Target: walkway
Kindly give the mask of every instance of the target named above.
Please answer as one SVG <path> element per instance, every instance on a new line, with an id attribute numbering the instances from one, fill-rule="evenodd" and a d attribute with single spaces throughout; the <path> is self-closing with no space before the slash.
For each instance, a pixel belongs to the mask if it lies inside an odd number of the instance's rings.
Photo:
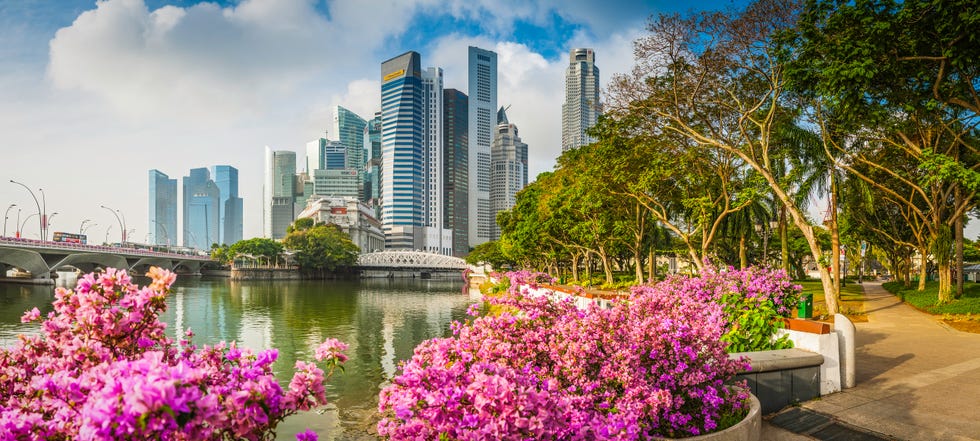
<path id="1" fill-rule="evenodd" d="M 825 414 L 843 423 L 903 440 L 980 440 L 980 334 L 964 333 L 945 326 L 933 317 L 904 304 L 876 283 L 865 283 L 865 310 L 870 314 L 868 323 L 857 323 L 857 356 L 856 387 L 803 404 L 803 408 Z M 776 440 L 806 439 L 774 427 L 767 423 L 764 434 L 767 439 Z"/>

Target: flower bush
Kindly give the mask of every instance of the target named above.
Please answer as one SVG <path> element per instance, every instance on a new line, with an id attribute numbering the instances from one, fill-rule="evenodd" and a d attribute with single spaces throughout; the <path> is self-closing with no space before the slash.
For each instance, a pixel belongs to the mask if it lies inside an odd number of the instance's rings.
<path id="1" fill-rule="evenodd" d="M 723 271 L 711 265 L 706 265 L 697 277 L 673 276 L 657 284 L 656 289 L 674 293 L 679 296 L 691 296 L 707 301 L 713 301 L 722 305 L 725 318 L 725 331 L 720 339 L 728 344 L 728 352 L 739 352 L 792 348 L 792 343 L 787 336 L 776 337 L 776 331 L 784 326 L 782 318 L 790 316 L 793 307 L 798 304 L 802 287 L 791 283 L 785 271 L 754 267 L 738 270 L 730 267 Z"/>
<path id="2" fill-rule="evenodd" d="M 316 350 L 315 358 L 327 365 L 328 374 L 312 363 L 297 361 L 295 374 L 286 391 L 278 384 L 271 368 L 279 353 L 274 349 L 255 353 L 223 342 L 199 348 L 190 342 L 191 332 L 176 344 L 164 335 L 165 326 L 157 317 L 166 309 L 165 297 L 177 275 L 155 267 L 147 274 L 152 280 L 147 287 L 137 288 L 125 270 L 109 269 L 102 274 L 82 276 L 74 290 L 57 289 L 52 312 L 43 319 L 36 307 L 23 315 L 22 322 L 41 321 L 41 335 L 21 336 L 14 347 L 0 350 L 0 440 L 70 440 L 164 439 L 181 440 L 232 439 L 264 440 L 273 438 L 276 425 L 291 414 L 325 404 L 324 380 L 345 361 L 345 344 L 330 338 Z M 314 440 L 317 436 L 308 430 L 300 439 Z"/>
<path id="3" fill-rule="evenodd" d="M 500 314 L 477 317 L 468 323 L 453 323 L 453 337 L 423 341 L 390 386 L 380 393 L 378 434 L 391 439 L 643 439 L 653 436 L 675 437 L 702 434 L 716 430 L 721 419 L 746 412 L 746 392 L 724 386 L 746 364 L 728 358 L 721 337 L 726 327 L 723 307 L 710 296 L 677 295 L 664 287 L 636 287 L 630 301 L 618 303 L 613 309 L 577 309 L 571 301 L 529 295 L 525 286 L 548 280 L 538 273 L 507 273 L 511 284 L 507 294 L 485 299 L 492 304 L 506 306 Z"/>

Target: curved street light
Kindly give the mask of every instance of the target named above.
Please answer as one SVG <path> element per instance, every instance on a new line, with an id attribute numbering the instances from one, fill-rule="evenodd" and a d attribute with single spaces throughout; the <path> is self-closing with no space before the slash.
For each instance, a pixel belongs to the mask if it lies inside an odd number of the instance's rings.
<path id="1" fill-rule="evenodd" d="M 49 217 L 48 215 L 45 224 L 45 234 L 42 240 L 48 240 L 48 236 L 49 230 L 51 224 L 51 220 L 58 214 L 58 212 L 54 212 Z"/>
<path id="2" fill-rule="evenodd" d="M 112 225 L 109 225 L 106 229 L 104 244 L 108 244 L 108 237 L 110 230 L 111 232 Z"/>
<path id="3" fill-rule="evenodd" d="M 10 204 L 6 210 L 4 218 L 3 237 L 6 237 L 6 224 L 7 220 L 9 217 L 9 212 L 12 208 L 16 206 L 16 204 Z"/>
<path id="4" fill-rule="evenodd" d="M 24 226 L 25 228 L 27 222 L 31 217 L 40 215 L 37 213 L 31 213 L 31 214 L 24 218 L 23 222 L 20 226 L 18 230 L 19 232 L 19 236 L 21 237 L 23 236 Z"/>
<path id="5" fill-rule="evenodd" d="M 42 214 L 42 210 L 41 205 L 32 190 L 26 185 L 20 182 L 11 179 L 9 182 L 20 185 L 26 189 L 30 193 L 36 204 L 37 210 L 37 214 L 39 217 L 39 228 L 43 233 L 43 219 L 41 219 Z M 18 230 L 18 231 L 22 231 L 22 228 Z M 42 198 L 44 197 L 42 191 Z"/>
<path id="6" fill-rule="evenodd" d="M 108 210 L 115 216 L 119 225 L 121 232 L 121 243 L 126 243 L 126 231 L 125 224 L 121 218 L 120 219 L 120 214 L 119 210 L 115 210 L 104 205 L 100 205 L 101 208 Z"/>
<path id="7" fill-rule="evenodd" d="M 79 228 L 79 234 L 83 234 L 85 224 L 91 221 L 91 219 L 86 219 L 82 221 Z"/>
<path id="8" fill-rule="evenodd" d="M 161 227 L 163 231 L 167 246 L 170 247 L 170 240 L 169 233 L 166 227 L 166 224 L 164 223 L 159 222 L 154 219 L 151 219 L 151 222 Z M 154 241 L 157 241 L 156 235 L 154 233 Z"/>
<path id="9" fill-rule="evenodd" d="M 43 188 L 39 188 L 39 192 L 42 196 L 41 201 L 41 218 L 40 216 L 42 227 L 41 236 L 41 240 L 45 240 L 48 226 L 48 217 L 46 211 L 46 196 L 43 190 Z"/>
<path id="10" fill-rule="evenodd" d="M 97 226 L 98 224 L 94 222 L 93 222 L 85 226 L 81 231 L 80 229 L 80 234 L 85 234 L 85 232 L 89 229 L 94 226 Z"/>

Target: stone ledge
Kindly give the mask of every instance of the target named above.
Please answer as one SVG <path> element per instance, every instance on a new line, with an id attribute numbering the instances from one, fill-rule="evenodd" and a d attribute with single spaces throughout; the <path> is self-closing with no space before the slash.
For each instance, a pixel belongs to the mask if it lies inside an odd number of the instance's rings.
<path id="1" fill-rule="evenodd" d="M 824 356 L 813 352 L 795 348 L 793 349 L 786 349 L 766 351 L 731 353 L 729 357 L 733 359 L 738 359 L 742 357 L 747 357 L 750 362 L 751 368 L 748 372 L 757 373 L 787 370 L 810 367 L 820 367 L 824 362 Z"/>

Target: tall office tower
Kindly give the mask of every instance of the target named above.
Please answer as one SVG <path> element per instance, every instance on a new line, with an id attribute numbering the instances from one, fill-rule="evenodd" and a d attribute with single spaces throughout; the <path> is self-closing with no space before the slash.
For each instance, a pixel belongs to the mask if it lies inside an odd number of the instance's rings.
<path id="1" fill-rule="evenodd" d="M 444 136 L 444 148 L 443 161 L 445 165 L 443 172 L 443 216 L 444 228 L 452 230 L 453 255 L 461 257 L 465 256 L 469 251 L 468 169 L 469 165 L 468 160 L 468 96 L 457 89 L 444 89 L 444 112 L 443 126 Z"/>
<path id="2" fill-rule="evenodd" d="M 314 170 L 337 170 L 347 168 L 348 158 L 348 149 L 341 142 L 329 140 L 325 138 L 319 138 L 307 143 L 306 166 L 306 171 L 311 177 Z"/>
<path id="3" fill-rule="evenodd" d="M 219 243 L 231 245 L 243 239 L 243 200 L 238 195 L 238 170 L 232 166 L 222 165 L 212 166 L 211 174 L 220 192 L 219 221 Z"/>
<path id="4" fill-rule="evenodd" d="M 528 175 L 527 163 L 528 159 L 528 145 L 522 142 L 519 136 L 517 127 L 508 121 L 503 107 L 498 112 L 496 131 L 491 149 L 492 154 L 491 165 L 492 172 L 490 197 L 494 215 L 502 211 L 511 209 L 516 203 L 516 193 L 527 185 Z M 494 221 L 492 236 L 492 240 L 498 240 L 501 234 L 499 226 Z"/>
<path id="5" fill-rule="evenodd" d="M 490 166 L 491 158 L 490 147 L 493 137 L 494 125 L 494 114 L 497 109 L 497 56 L 495 52 L 470 46 L 468 53 L 468 78 L 469 158 L 468 184 L 469 198 L 469 228 L 468 237 L 470 248 L 490 240 L 493 226 L 495 224 L 490 203 Z"/>
<path id="6" fill-rule="evenodd" d="M 274 151 L 266 146 L 265 153 L 265 172 L 263 190 L 263 234 L 265 238 L 281 239 L 285 236 L 287 227 L 295 220 L 296 210 L 294 204 L 296 192 L 296 153 L 291 151 Z"/>
<path id="7" fill-rule="evenodd" d="M 566 97 L 565 102 L 562 106 L 562 151 L 568 150 L 592 143 L 595 139 L 586 135 L 586 130 L 595 125 L 602 111 L 602 107 L 599 97 L 600 88 L 599 83 L 599 70 L 595 63 L 594 50 L 586 48 L 577 48 L 570 51 L 570 63 L 566 71 Z"/>
<path id="8" fill-rule="evenodd" d="M 171 179 L 165 174 L 153 168 L 149 173 L 149 220 L 148 231 L 150 231 L 150 243 L 158 245 L 177 245 L 177 208 L 178 200 L 176 179 Z"/>
<path id="9" fill-rule="evenodd" d="M 422 122 L 422 75 L 420 65 L 420 54 L 410 51 L 381 63 L 382 131 L 381 204 L 381 218 L 387 249 L 417 249 L 416 236 L 422 237 L 423 213 L 424 168 Z"/>
<path id="10" fill-rule="evenodd" d="M 375 209 L 376 218 L 380 219 L 380 174 L 382 157 L 381 152 L 381 135 L 382 131 L 381 116 L 381 112 L 376 112 L 373 119 L 367 122 L 365 129 L 365 150 L 368 154 L 366 162 L 366 171 L 364 179 L 364 185 L 365 201 L 369 206 L 373 206 Z"/>
<path id="11" fill-rule="evenodd" d="M 431 67 L 422 72 L 422 97 L 423 169 L 424 187 L 422 192 L 424 235 L 420 248 L 425 251 L 439 254 L 452 255 L 452 230 L 444 228 L 443 215 L 443 172 L 444 168 L 443 157 L 443 69 Z"/>
<path id="12" fill-rule="evenodd" d="M 358 199 L 364 201 L 366 197 L 363 192 L 362 182 L 364 178 L 365 160 L 364 137 L 367 122 L 357 114 L 341 106 L 336 106 L 334 114 L 334 131 L 340 143 L 347 149 L 346 168 L 355 170 L 358 184 Z"/>
<path id="13" fill-rule="evenodd" d="M 221 197 L 219 188 L 212 179 L 207 168 L 191 169 L 188 176 L 183 177 L 183 245 L 200 250 L 210 250 L 212 244 L 220 241 L 219 233 L 220 203 Z"/>

